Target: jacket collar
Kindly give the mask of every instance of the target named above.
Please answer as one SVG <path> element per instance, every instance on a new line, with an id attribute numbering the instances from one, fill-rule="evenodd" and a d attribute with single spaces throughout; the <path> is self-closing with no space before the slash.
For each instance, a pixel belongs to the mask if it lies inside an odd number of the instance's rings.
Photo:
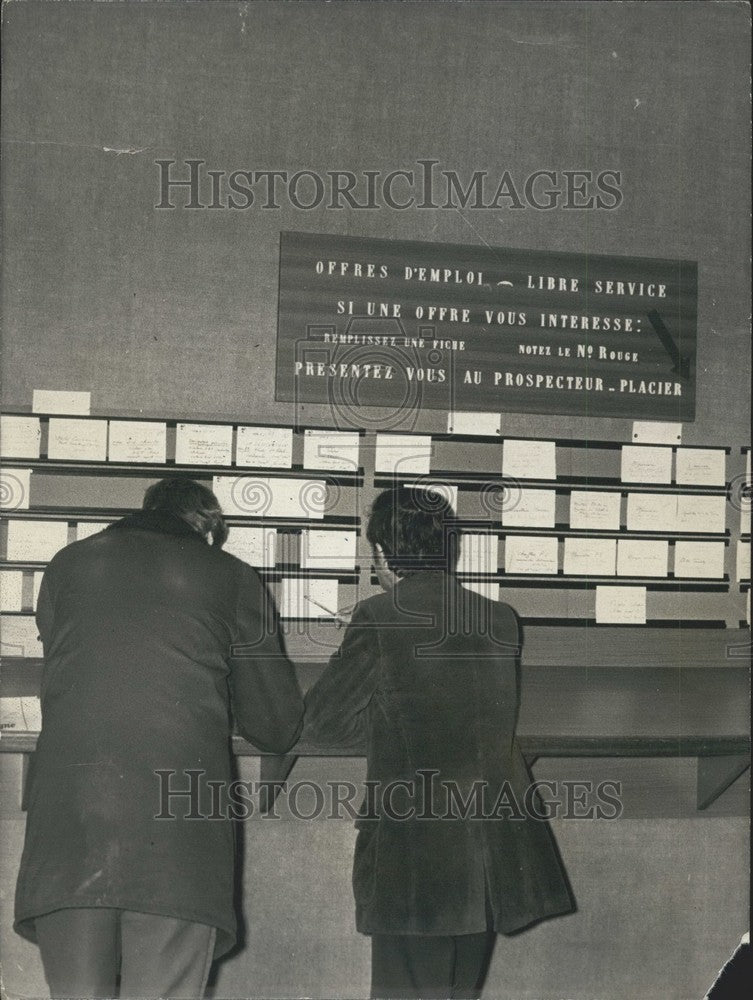
<path id="1" fill-rule="evenodd" d="M 196 539 L 197 541 L 204 542 L 204 538 L 179 516 L 165 510 L 139 510 L 109 525 L 108 530 L 124 530 L 131 529 L 144 530 Z"/>

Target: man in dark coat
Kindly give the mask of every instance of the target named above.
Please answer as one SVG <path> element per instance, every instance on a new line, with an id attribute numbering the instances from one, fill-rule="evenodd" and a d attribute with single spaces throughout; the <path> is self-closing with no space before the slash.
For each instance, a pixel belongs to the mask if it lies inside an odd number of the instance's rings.
<path id="1" fill-rule="evenodd" d="M 38 942 L 53 997 L 113 997 L 119 972 L 121 997 L 194 997 L 202 996 L 211 962 L 235 943 L 233 824 L 215 795 L 231 781 L 231 709 L 238 731 L 262 750 L 284 752 L 301 732 L 303 702 L 294 669 L 282 650 L 274 609 L 259 576 L 251 567 L 220 549 L 228 533 L 214 493 L 198 483 L 172 478 L 148 489 L 144 509 L 59 552 L 46 568 L 36 613 L 45 656 L 41 696 L 42 729 L 30 774 L 26 839 L 17 886 L 15 924 L 18 933 Z"/>
<path id="2" fill-rule="evenodd" d="M 357 929 L 372 936 L 372 997 L 479 997 L 496 932 L 513 933 L 545 917 L 575 909 L 567 878 L 514 734 L 519 704 L 520 632 L 516 614 L 507 604 L 491 601 L 461 586 L 453 573 L 457 555 L 452 509 L 437 495 L 403 487 L 382 493 L 374 503 L 367 531 L 383 593 L 357 605 L 340 649 L 306 697 L 305 738 L 326 746 L 348 746 L 365 739 L 367 754 L 367 794 L 359 816 L 353 875 Z"/>

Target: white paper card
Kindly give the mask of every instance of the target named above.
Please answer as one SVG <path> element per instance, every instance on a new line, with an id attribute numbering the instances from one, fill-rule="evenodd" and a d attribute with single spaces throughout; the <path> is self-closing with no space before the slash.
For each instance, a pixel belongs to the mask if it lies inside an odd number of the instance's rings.
<path id="1" fill-rule="evenodd" d="M 239 426 L 237 430 L 236 451 L 236 465 L 246 467 L 269 468 L 290 468 L 292 464 L 293 428 L 280 427 Z"/>
<path id="2" fill-rule="evenodd" d="M 737 545 L 736 572 L 736 577 L 737 581 L 750 580 L 751 576 L 751 547 L 749 542 L 738 540 Z"/>
<path id="3" fill-rule="evenodd" d="M 5 469 L 0 472 L 0 510 L 12 510 L 29 509 L 30 501 L 30 489 L 31 469 Z"/>
<path id="4" fill-rule="evenodd" d="M 309 579 L 284 577 L 281 582 L 280 618 L 298 618 L 311 619 L 336 617 L 338 609 L 338 581 L 333 579 Z"/>
<path id="5" fill-rule="evenodd" d="M 455 411 L 448 414 L 447 431 L 450 434 L 469 436 L 481 436 L 498 437 L 501 433 L 501 417 L 500 413 L 472 412 Z"/>
<path id="6" fill-rule="evenodd" d="M 276 529 L 265 527 L 248 527 L 235 525 L 230 528 L 228 538 L 222 549 L 254 567 L 263 568 L 275 567 L 276 559 L 276 542 L 277 534 Z"/>
<path id="7" fill-rule="evenodd" d="M 677 523 L 677 494 L 670 494 L 628 493 L 627 504 L 627 529 L 631 531 L 652 532 L 675 532 Z"/>
<path id="8" fill-rule="evenodd" d="M 625 482 L 648 483 L 671 483 L 672 455 L 672 449 L 668 447 L 633 446 L 627 445 L 621 448 L 621 480 Z"/>
<path id="9" fill-rule="evenodd" d="M 558 569 L 558 539 L 554 537 L 528 536 L 507 536 L 505 540 L 505 572 L 512 575 L 523 574 L 534 574 L 557 575 Z"/>
<path id="10" fill-rule="evenodd" d="M 614 576 L 616 568 L 616 540 L 612 539 L 590 538 L 565 538 L 564 550 L 563 571 L 565 575 L 593 576 Z"/>
<path id="11" fill-rule="evenodd" d="M 166 424 L 159 422 L 109 420 L 109 434 L 108 457 L 111 462 L 162 464 L 166 463 Z"/>
<path id="12" fill-rule="evenodd" d="M 0 732 L 24 732 L 37 733 L 41 731 L 41 702 L 39 697 L 31 696 L 27 697 L 0 697 Z"/>
<path id="13" fill-rule="evenodd" d="M 657 539 L 642 540 L 638 539 L 620 539 L 618 543 L 617 556 L 617 575 L 635 577 L 666 577 L 668 573 L 668 564 L 669 544 L 667 540 Z"/>
<path id="14" fill-rule="evenodd" d="M 490 600 L 499 601 L 499 582 L 479 581 L 464 580 L 460 582 L 467 589 L 473 591 Z"/>
<path id="15" fill-rule="evenodd" d="M 176 451 L 175 460 L 177 465 L 223 465 L 230 466 L 232 462 L 232 441 L 233 429 L 232 425 L 190 424 L 178 423 L 176 430 Z"/>
<path id="16" fill-rule="evenodd" d="M 726 497 L 722 495 L 718 496 L 692 495 L 678 495 L 677 500 L 677 524 L 676 531 L 681 532 L 706 533 L 723 533 L 726 528 Z"/>
<path id="17" fill-rule="evenodd" d="M 740 534 L 747 535 L 751 535 L 751 501 L 741 497 L 740 522 Z"/>
<path id="18" fill-rule="evenodd" d="M 570 528 L 578 530 L 597 530 L 620 531 L 621 494 L 617 492 L 589 491 L 583 491 L 573 490 L 570 495 Z"/>
<path id="19" fill-rule="evenodd" d="M 108 528 L 111 522 L 92 521 L 90 522 L 78 522 L 76 529 L 76 542 L 90 537 Z"/>
<path id="20" fill-rule="evenodd" d="M 0 571 L 0 611 L 13 612 L 20 612 L 22 608 L 23 574 L 21 571 L 4 569 Z"/>
<path id="21" fill-rule="evenodd" d="M 49 459 L 60 460 L 93 461 L 100 462 L 106 460 L 107 450 L 107 420 L 66 418 L 50 418 L 48 428 L 47 454 Z"/>
<path id="22" fill-rule="evenodd" d="M 679 540 L 674 544 L 674 577 L 679 578 L 719 579 L 724 578 L 724 567 L 726 547 L 723 542 L 699 542 Z"/>
<path id="23" fill-rule="evenodd" d="M 495 534 L 481 533 L 462 533 L 460 539 L 460 555 L 458 565 L 458 572 L 468 574 L 496 574 L 498 570 L 498 538 Z"/>
<path id="24" fill-rule="evenodd" d="M 214 476 L 213 481 L 213 490 L 225 516 L 262 517 L 269 513 L 272 500 L 272 495 L 269 478 L 258 476 Z"/>
<path id="25" fill-rule="evenodd" d="M 556 479 L 556 445 L 554 441 L 542 441 L 526 439 L 513 439 L 505 438 L 503 445 L 502 468 L 502 476 L 521 479 Z"/>
<path id="26" fill-rule="evenodd" d="M 34 389 L 32 408 L 34 413 L 88 416 L 91 411 L 91 392 L 45 390 Z"/>
<path id="27" fill-rule="evenodd" d="M 303 466 L 307 469 L 321 469 L 354 472 L 358 471 L 359 461 L 360 435 L 356 432 L 338 432 L 307 429 L 304 433 L 304 445 Z"/>
<path id="28" fill-rule="evenodd" d="M 43 653 L 42 644 L 38 636 L 38 628 L 34 616 L 2 615 L 0 619 L 0 651 L 4 656 L 33 657 L 41 657 Z"/>
<path id="29" fill-rule="evenodd" d="M 67 545 L 68 527 L 66 521 L 10 520 L 7 523 L 8 532 L 7 549 L 7 557 L 9 561 L 26 562 L 47 562 L 61 549 Z"/>
<path id="30" fill-rule="evenodd" d="M 724 449 L 678 448 L 676 454 L 676 483 L 681 484 L 707 486 L 725 485 L 726 479 L 726 455 Z"/>
<path id="31" fill-rule="evenodd" d="M 646 624 L 646 587 L 618 586 L 596 586 L 595 615 L 597 624 Z"/>
<path id="32" fill-rule="evenodd" d="M 36 611 L 39 602 L 39 598 L 43 577 L 43 571 L 35 571 L 33 575 L 33 609 Z"/>
<path id="33" fill-rule="evenodd" d="M 401 475 L 408 474 L 429 475 L 433 440 L 429 436 L 415 436 L 392 434 L 377 434 L 375 449 L 375 472 L 389 473 Z"/>
<path id="34" fill-rule="evenodd" d="M 38 459 L 40 455 L 41 431 L 41 423 L 38 417 L 3 415 L 0 419 L 0 455 L 7 458 L 31 458 Z"/>
<path id="35" fill-rule="evenodd" d="M 327 486 L 325 481 L 319 480 L 270 478 L 267 483 L 270 494 L 270 505 L 267 514 L 273 517 L 299 519 L 323 519 L 327 498 Z"/>
<path id="36" fill-rule="evenodd" d="M 303 569 L 329 569 L 354 570 L 356 562 L 357 538 L 355 531 L 331 531 L 305 530 L 301 533 L 300 546 L 300 564 Z"/>
<path id="37" fill-rule="evenodd" d="M 641 421 L 635 421 L 633 425 L 632 440 L 636 443 L 646 443 L 676 445 L 681 443 L 682 429 L 682 423 Z"/>
<path id="38" fill-rule="evenodd" d="M 530 527 L 553 528 L 555 523 L 555 511 L 556 495 L 554 490 L 523 489 L 510 489 L 501 510 L 501 521 L 503 525 L 510 527 Z"/>

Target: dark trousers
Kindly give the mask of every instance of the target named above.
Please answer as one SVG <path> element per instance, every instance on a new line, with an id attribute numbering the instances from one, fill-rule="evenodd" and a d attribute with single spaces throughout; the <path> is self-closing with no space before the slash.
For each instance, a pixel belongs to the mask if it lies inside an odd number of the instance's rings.
<path id="1" fill-rule="evenodd" d="M 413 998 L 424 1000 L 449 1000 L 453 998 L 480 998 L 496 936 L 493 931 L 481 933 L 452 936 L 390 935 L 372 934 L 372 976 L 371 997 L 381 1000 L 406 1000 Z"/>
<path id="2" fill-rule="evenodd" d="M 198 1000 L 203 996 L 213 956 L 216 932 L 215 927 L 164 916 L 101 907 L 62 909 L 36 918 L 35 926 L 45 973 L 52 998 L 112 998 L 116 996 L 132 998 L 180 998 Z M 120 979 L 120 990 L 117 994 L 118 975 Z"/>

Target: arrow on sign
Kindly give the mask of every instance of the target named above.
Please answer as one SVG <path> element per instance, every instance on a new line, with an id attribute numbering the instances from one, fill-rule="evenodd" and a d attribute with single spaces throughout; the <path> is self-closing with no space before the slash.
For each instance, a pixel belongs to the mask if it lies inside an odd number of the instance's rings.
<path id="1" fill-rule="evenodd" d="M 648 317 L 663 346 L 673 362 L 673 372 L 685 379 L 690 379 L 690 357 L 681 355 L 676 343 L 656 310 L 648 312 Z"/>

